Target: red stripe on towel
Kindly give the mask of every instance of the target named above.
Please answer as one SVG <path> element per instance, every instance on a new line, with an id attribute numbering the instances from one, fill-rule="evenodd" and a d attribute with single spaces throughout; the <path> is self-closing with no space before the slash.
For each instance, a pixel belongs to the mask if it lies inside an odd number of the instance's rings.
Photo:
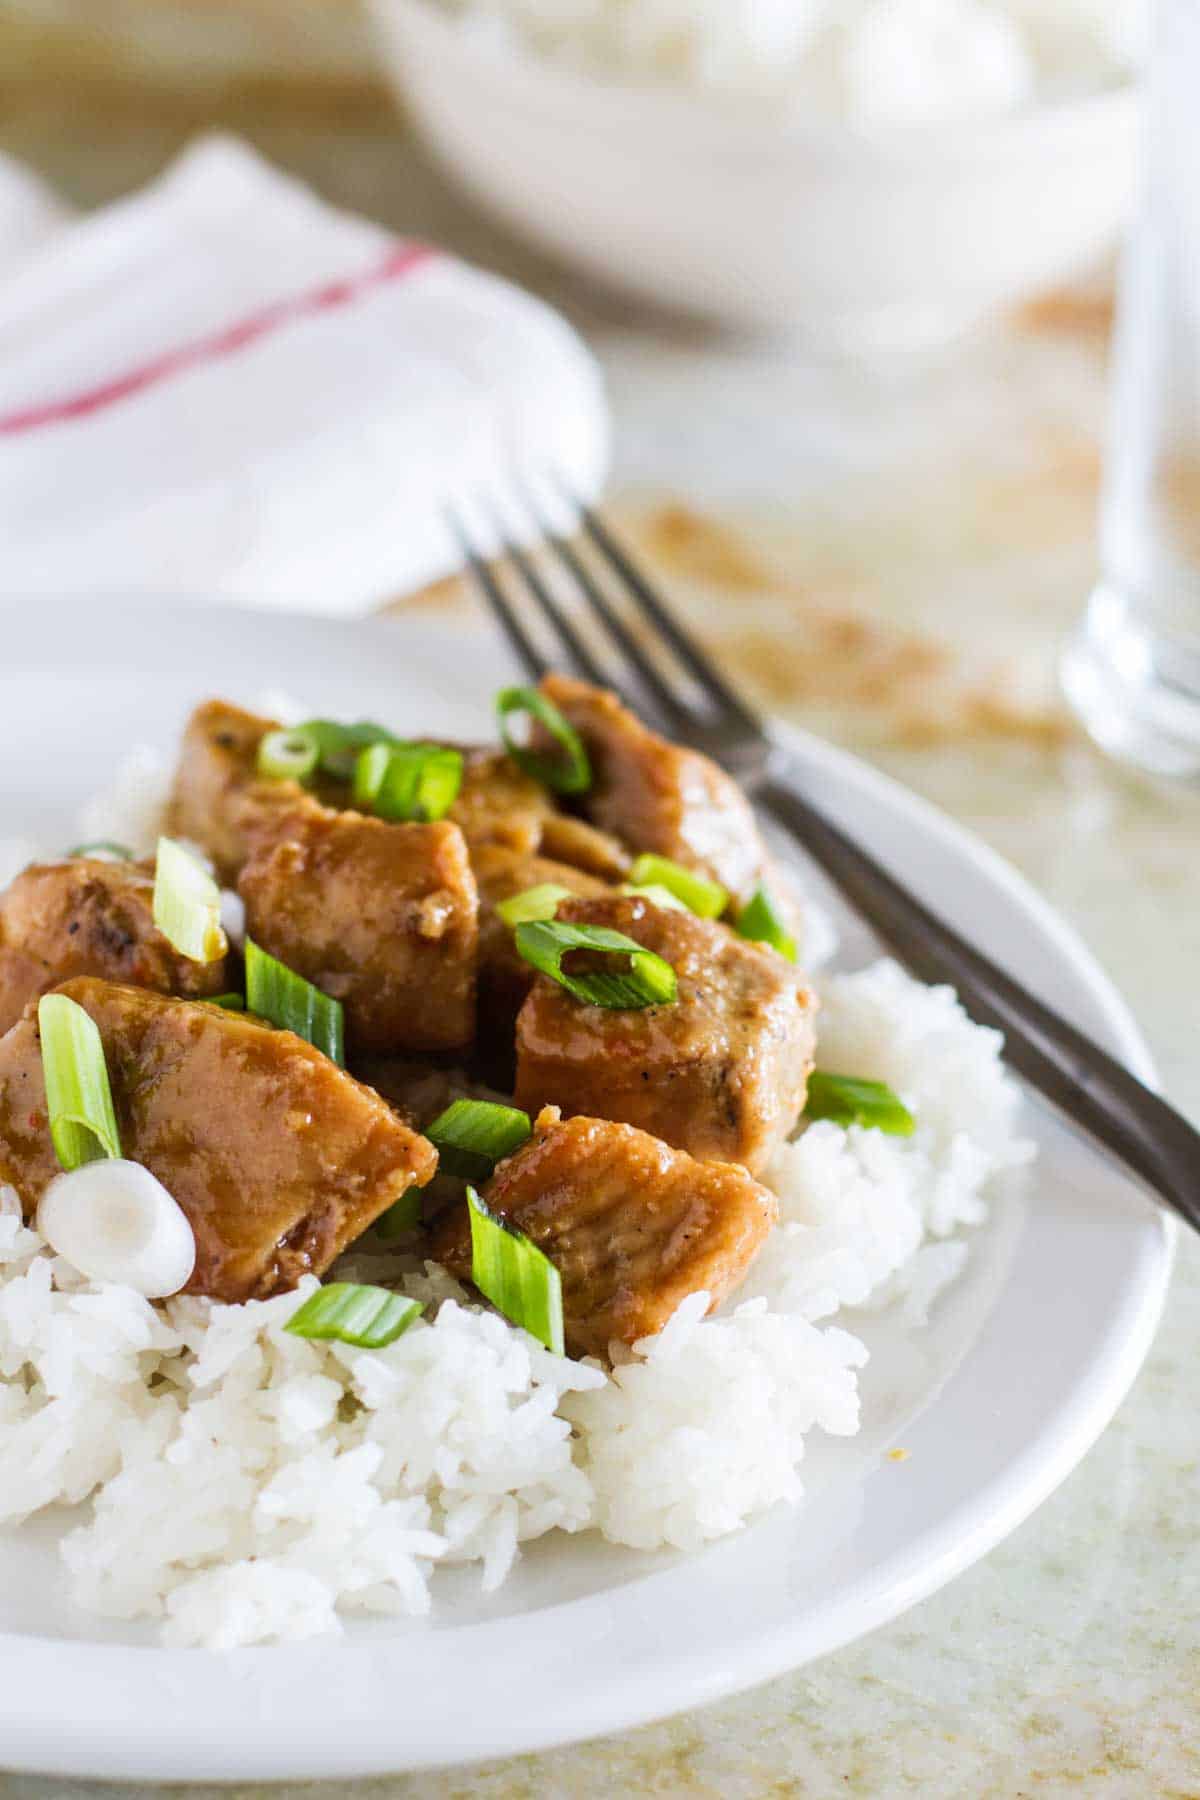
<path id="1" fill-rule="evenodd" d="M 76 394 L 0 414 L 0 436 L 9 436 L 88 417 L 190 369 L 237 354 L 258 341 L 297 320 L 344 307 L 374 289 L 406 276 L 438 254 L 427 245 L 409 243 L 393 248 L 379 264 L 357 276 L 333 281 L 270 305 L 201 338 L 165 352 L 143 364 Z"/>

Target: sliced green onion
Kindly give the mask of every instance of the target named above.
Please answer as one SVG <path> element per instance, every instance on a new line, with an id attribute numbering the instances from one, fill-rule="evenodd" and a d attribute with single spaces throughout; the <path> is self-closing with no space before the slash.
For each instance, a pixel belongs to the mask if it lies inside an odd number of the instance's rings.
<path id="1" fill-rule="evenodd" d="M 555 979 L 577 999 L 609 1009 L 633 1009 L 675 1001 L 678 992 L 675 971 L 669 963 L 624 934 L 607 928 L 554 921 L 538 921 L 517 925 L 515 936 L 517 950 L 533 967 Z M 568 972 L 563 967 L 564 956 L 577 949 L 628 958 L 628 970 Z"/>
<path id="2" fill-rule="evenodd" d="M 690 909 L 668 889 L 657 884 L 640 886 L 630 883 L 622 883 L 617 891 L 624 895 L 641 898 L 656 906 L 668 910 L 686 912 Z"/>
<path id="3" fill-rule="evenodd" d="M 232 991 L 206 997 L 208 1003 L 233 1011 L 244 1011 L 246 1007 L 245 997 L 240 993 Z"/>
<path id="4" fill-rule="evenodd" d="M 508 755 L 529 775 L 555 791 L 566 794 L 583 793 L 591 786 L 592 776 L 589 759 L 581 738 L 556 706 L 535 687 L 511 687 L 502 690 L 497 697 L 496 706 L 502 740 Z M 544 754 L 515 743 L 507 722 L 510 714 L 526 712 L 549 733 L 559 747 L 559 756 Z"/>
<path id="5" fill-rule="evenodd" d="M 342 1005 L 272 956 L 247 936 L 244 947 L 247 1009 L 277 1026 L 292 1031 L 309 1042 L 340 1066 L 344 1066 L 344 1017 Z"/>
<path id="6" fill-rule="evenodd" d="M 419 1186 L 410 1186 L 405 1192 L 375 1223 L 374 1228 L 379 1235 L 387 1240 L 401 1236 L 415 1229 L 421 1224 L 423 1215 L 422 1202 L 423 1189 Z"/>
<path id="7" fill-rule="evenodd" d="M 363 721 L 348 725 L 329 720 L 312 719 L 294 729 L 317 743 L 320 767 L 328 773 L 345 780 L 353 776 L 358 755 L 363 749 L 375 744 L 395 745 L 401 741 L 385 728 L 371 721 Z"/>
<path id="8" fill-rule="evenodd" d="M 61 1167 L 71 1171 L 88 1162 L 122 1156 L 102 1039 L 94 1020 L 81 1006 L 64 994 L 45 994 L 38 1004 L 38 1022 L 50 1133 Z"/>
<path id="9" fill-rule="evenodd" d="M 154 924 L 180 954 L 198 963 L 207 964 L 222 958 L 228 947 L 226 936 L 220 924 L 221 896 L 216 882 L 195 856 L 173 839 L 161 836 L 158 841 L 152 909 Z"/>
<path id="10" fill-rule="evenodd" d="M 457 1099 L 424 1131 L 439 1153 L 439 1172 L 468 1181 L 484 1181 L 491 1175 L 496 1164 L 526 1141 L 531 1133 L 530 1119 L 524 1111 L 506 1105 L 470 1099 Z"/>
<path id="11" fill-rule="evenodd" d="M 443 818 L 458 796 L 463 776 L 463 756 L 459 750 L 430 744 L 396 745 L 375 744 L 359 753 L 353 776 L 353 800 L 358 807 L 369 807 L 377 816 L 392 821 L 434 821 Z"/>
<path id="12" fill-rule="evenodd" d="M 508 1320 L 529 1332 L 556 1355 L 564 1354 L 561 1281 L 557 1268 L 531 1240 L 491 1212 L 473 1186 L 466 1187 L 470 1216 L 472 1248 L 472 1281 L 479 1290 Z"/>
<path id="13" fill-rule="evenodd" d="M 495 911 L 504 923 L 512 927 L 522 923 L 552 919 L 560 902 L 572 897 L 570 890 L 556 883 L 543 883 L 496 903 Z"/>
<path id="14" fill-rule="evenodd" d="M 647 853 L 637 857 L 629 872 L 629 881 L 637 886 L 660 886 L 666 888 L 694 914 L 703 918 L 717 918 L 724 912 L 729 900 L 728 891 L 721 885 L 665 857 Z"/>
<path id="15" fill-rule="evenodd" d="M 767 888 L 760 885 L 750 901 L 740 911 L 736 920 L 736 930 L 744 938 L 765 943 L 794 963 L 797 959 L 797 945 L 794 937 L 789 934 Z"/>
<path id="16" fill-rule="evenodd" d="M 382 785 L 391 757 L 391 747 L 380 742 L 359 752 L 354 763 L 352 786 L 352 799 L 357 806 L 369 808 L 373 805 Z"/>
<path id="17" fill-rule="evenodd" d="M 65 856 L 69 859 L 91 857 L 127 862 L 135 860 L 135 852 L 124 844 L 110 840 L 97 840 L 78 845 L 67 851 Z"/>
<path id="18" fill-rule="evenodd" d="M 904 1137 L 911 1136 L 915 1129 L 915 1119 L 891 1088 L 880 1082 L 815 1071 L 809 1077 L 804 1118 L 811 1120 L 828 1120 L 843 1126 L 856 1125 L 879 1130 L 889 1135 Z"/>
<path id="19" fill-rule="evenodd" d="M 366 1349 L 383 1348 L 398 1339 L 424 1310 L 421 1303 L 375 1285 L 335 1282 L 321 1287 L 306 1300 L 284 1327 L 289 1333 L 306 1339 L 331 1340 Z"/>
<path id="20" fill-rule="evenodd" d="M 321 750 L 316 735 L 303 727 L 269 731 L 259 742 L 256 764 L 257 774 L 268 778 L 303 781 L 314 773 L 320 761 Z"/>

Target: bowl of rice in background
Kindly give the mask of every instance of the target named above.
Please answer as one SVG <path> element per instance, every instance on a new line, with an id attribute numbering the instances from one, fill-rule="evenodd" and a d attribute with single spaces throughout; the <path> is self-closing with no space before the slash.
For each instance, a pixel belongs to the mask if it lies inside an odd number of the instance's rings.
<path id="1" fill-rule="evenodd" d="M 371 0 L 389 74 L 438 157 L 462 184 L 504 221 L 612 287 L 737 328 L 793 330 L 819 344 L 853 348 L 932 342 L 953 336 L 993 312 L 1089 271 L 1114 242 L 1132 197 L 1144 0 Z"/>

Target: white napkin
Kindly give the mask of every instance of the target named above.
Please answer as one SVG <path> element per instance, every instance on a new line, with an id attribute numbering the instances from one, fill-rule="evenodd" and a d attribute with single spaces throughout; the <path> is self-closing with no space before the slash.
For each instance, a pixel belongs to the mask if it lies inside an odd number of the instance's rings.
<path id="1" fill-rule="evenodd" d="M 431 580 L 461 561 L 445 520 L 448 503 L 476 510 L 482 497 L 518 523 L 515 493 L 554 474 L 591 499 L 607 466 L 607 414 L 596 364 L 563 319 L 533 297 L 434 248 L 397 240 L 375 225 L 332 209 L 233 140 L 206 139 L 149 188 L 97 214 L 64 225 L 24 175 L 0 168 L 0 595 L 160 592 L 351 614 Z"/>

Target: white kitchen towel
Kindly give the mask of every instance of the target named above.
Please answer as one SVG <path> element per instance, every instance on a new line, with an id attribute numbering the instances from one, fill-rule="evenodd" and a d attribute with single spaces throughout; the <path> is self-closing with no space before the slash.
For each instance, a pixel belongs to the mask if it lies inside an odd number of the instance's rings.
<path id="1" fill-rule="evenodd" d="M 63 224 L 22 178 L 0 168 L 0 601 L 46 593 L 164 594 L 353 614 L 441 575 L 459 562 L 446 508 L 505 510 L 522 484 L 561 479 L 589 499 L 598 491 L 607 462 L 607 413 L 596 364 L 569 326 L 542 302 L 432 246 L 397 239 L 376 225 L 333 209 L 234 141 L 218 137 L 200 142 L 149 188 L 98 213 Z"/>

